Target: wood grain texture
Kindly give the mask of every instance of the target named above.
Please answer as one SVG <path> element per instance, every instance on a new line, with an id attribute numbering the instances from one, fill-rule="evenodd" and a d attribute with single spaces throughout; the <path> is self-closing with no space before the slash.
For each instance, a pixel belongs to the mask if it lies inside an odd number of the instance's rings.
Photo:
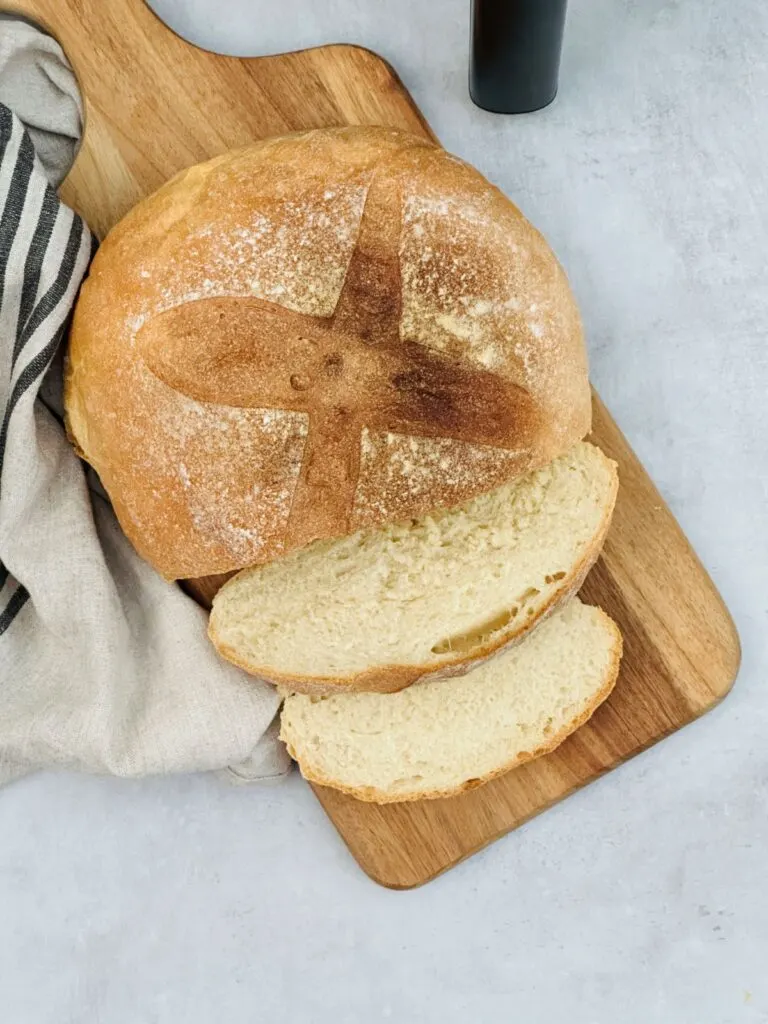
<path id="1" fill-rule="evenodd" d="M 453 799 L 381 807 L 364 804 L 329 789 L 314 787 L 319 799 L 362 868 L 375 880 L 392 888 L 408 888 L 423 883 L 708 710 L 726 696 L 737 674 L 740 650 L 733 623 L 713 585 L 660 496 L 599 399 L 595 395 L 593 440 L 619 464 L 621 487 L 613 523 L 604 552 L 581 591 L 583 599 L 600 605 L 619 623 L 626 645 L 619 682 L 607 703 L 558 750 L 491 783 Z M 61 192 L 101 236 L 135 203 L 184 167 L 262 137 L 306 128 L 347 124 L 383 124 L 434 136 L 391 67 L 372 52 L 352 46 L 329 46 L 291 54 L 248 60 L 219 56 L 195 48 L 174 35 L 138 0 L 0 0 L 0 7 L 18 10 L 52 30 L 74 65 L 85 98 L 86 130 L 82 147 Z M 219 576 L 189 587 L 205 604 L 224 579 Z"/>

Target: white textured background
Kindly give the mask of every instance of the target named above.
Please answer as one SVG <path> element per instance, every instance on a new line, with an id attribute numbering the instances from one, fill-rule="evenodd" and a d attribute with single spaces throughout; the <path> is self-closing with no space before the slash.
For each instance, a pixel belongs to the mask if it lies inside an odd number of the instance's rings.
<path id="1" fill-rule="evenodd" d="M 0 1018 L 4 1024 L 252 1024 L 256 1021 L 427 1024 L 524 1020 L 540 1024 L 755 1024 L 768 1021 L 768 177 L 768 8 L 764 0 L 579 0 L 571 5 L 559 98 L 553 107 L 534 115 L 506 119 L 476 110 L 467 96 L 468 2 L 458 0 L 153 0 L 157 12 L 181 33 L 211 48 L 249 56 L 344 39 L 377 49 L 393 63 L 446 146 L 474 163 L 506 191 L 547 235 L 569 272 L 584 313 L 596 385 L 675 512 L 734 613 L 745 649 L 738 687 L 719 709 L 420 891 L 394 894 L 374 886 L 358 870 L 308 790 L 297 777 L 277 788 L 229 789 L 210 777 L 121 782 L 60 775 L 33 777 L 0 792 Z"/>

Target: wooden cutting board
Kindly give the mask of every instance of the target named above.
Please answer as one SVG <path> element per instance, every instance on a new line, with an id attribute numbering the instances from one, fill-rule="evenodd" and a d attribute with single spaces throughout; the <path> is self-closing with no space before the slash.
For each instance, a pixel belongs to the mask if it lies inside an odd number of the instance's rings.
<path id="1" fill-rule="evenodd" d="M 405 889 L 425 882 L 714 706 L 727 694 L 735 679 L 740 655 L 738 638 L 726 608 L 672 515 L 601 402 L 595 397 L 593 438 L 619 465 L 621 488 L 613 524 L 603 555 L 581 591 L 587 601 L 602 605 L 619 624 L 625 639 L 625 654 L 616 691 L 591 720 L 555 752 L 455 799 L 376 807 L 317 786 L 316 795 L 362 868 L 381 885 Z M 20 11 L 45 26 L 58 38 L 76 70 L 85 100 L 86 128 L 83 145 L 61 192 L 101 237 L 130 207 L 184 167 L 259 138 L 300 129 L 345 124 L 388 124 L 435 138 L 393 69 L 373 52 L 353 46 L 329 46 L 266 58 L 237 59 L 202 51 L 176 37 L 138 0 L 2 0 L 0 6 Z M 216 580 L 195 588 L 202 600 L 215 592 Z"/>

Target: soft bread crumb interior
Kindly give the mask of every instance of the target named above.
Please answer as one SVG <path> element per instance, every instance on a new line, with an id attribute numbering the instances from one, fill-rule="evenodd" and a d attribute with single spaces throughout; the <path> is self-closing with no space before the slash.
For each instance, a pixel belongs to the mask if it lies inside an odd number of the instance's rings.
<path id="1" fill-rule="evenodd" d="M 351 693 L 322 698 L 289 694 L 283 707 L 281 736 L 309 778 L 381 801 L 411 799 L 461 790 L 469 781 L 485 779 L 565 737 L 607 696 L 616 674 L 622 644 L 618 630 L 606 614 L 575 599 L 541 625 L 526 641 L 459 678 L 418 684 L 395 694 Z"/>
<path id="2" fill-rule="evenodd" d="M 344 678 L 380 666 L 415 665 L 433 668 L 483 647 L 498 631 L 515 635 L 545 610 L 591 549 L 612 507 L 616 484 L 614 464 L 595 447 L 583 441 L 542 468 L 455 509 L 432 514 L 416 520 L 313 545 L 267 565 L 242 572 L 221 589 L 213 604 L 210 633 L 223 652 L 255 671 L 287 676 Z"/>

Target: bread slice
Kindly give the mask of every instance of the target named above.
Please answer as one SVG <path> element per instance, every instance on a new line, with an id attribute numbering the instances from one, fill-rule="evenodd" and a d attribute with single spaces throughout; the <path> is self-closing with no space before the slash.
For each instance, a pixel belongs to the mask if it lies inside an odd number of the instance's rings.
<path id="1" fill-rule="evenodd" d="M 320 695 L 343 691 L 394 692 L 420 680 L 462 674 L 504 646 L 520 639 L 546 613 L 577 590 L 600 550 L 611 518 L 617 490 L 616 466 L 595 447 L 583 441 L 545 467 L 454 509 L 332 541 L 319 542 L 273 563 L 241 572 L 223 587 L 214 600 L 209 632 L 222 655 L 259 677 L 294 691 Z"/>
<path id="2" fill-rule="evenodd" d="M 418 685 L 396 694 L 343 694 L 325 698 L 291 695 L 286 698 L 282 713 L 281 736 L 306 779 L 339 789 L 362 800 L 384 803 L 452 796 L 479 785 L 524 762 L 554 749 L 589 717 L 610 692 L 617 677 L 622 647 L 620 631 L 604 612 L 574 599 L 545 622 L 522 644 L 460 678 Z"/>

